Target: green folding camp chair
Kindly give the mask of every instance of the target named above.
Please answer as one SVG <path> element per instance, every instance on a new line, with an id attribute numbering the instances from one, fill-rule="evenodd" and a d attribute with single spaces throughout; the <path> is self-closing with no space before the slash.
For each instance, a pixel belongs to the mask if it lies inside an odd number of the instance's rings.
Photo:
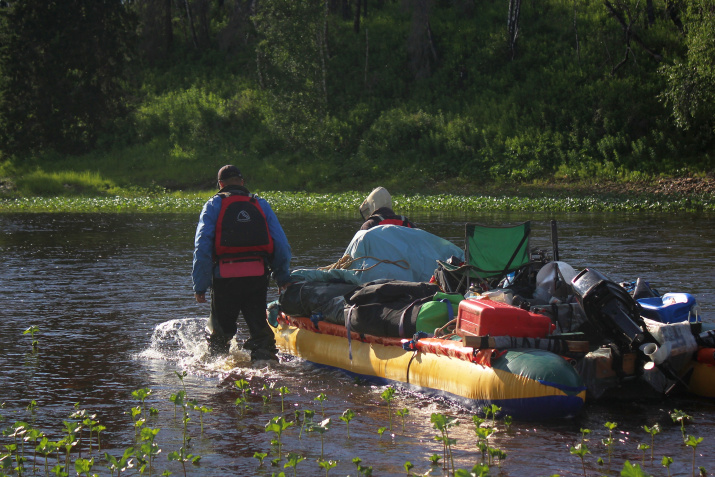
<path id="1" fill-rule="evenodd" d="M 465 228 L 465 262 L 471 266 L 477 275 L 489 282 L 493 286 L 498 283 L 510 273 L 518 271 L 524 266 L 530 263 L 529 239 L 531 230 L 530 220 L 520 224 L 511 226 L 490 226 L 474 223 L 466 223 Z"/>
<path id="2" fill-rule="evenodd" d="M 488 288 L 494 288 L 509 274 L 519 270 L 530 262 L 529 238 L 531 229 L 530 221 L 512 226 L 490 226 L 474 223 L 466 223 L 465 228 L 465 263 L 461 265 L 440 261 L 434 275 L 439 285 L 447 292 L 464 294 L 472 284 L 484 284 Z"/>

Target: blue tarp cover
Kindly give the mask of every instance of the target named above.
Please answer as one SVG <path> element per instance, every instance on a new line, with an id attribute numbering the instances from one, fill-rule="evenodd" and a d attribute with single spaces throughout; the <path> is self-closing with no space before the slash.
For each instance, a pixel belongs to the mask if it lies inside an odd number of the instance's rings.
<path id="1" fill-rule="evenodd" d="M 464 251 L 449 241 L 420 229 L 391 225 L 384 225 L 357 232 L 343 254 L 357 260 L 346 270 L 295 270 L 292 275 L 310 281 L 344 281 L 350 283 L 365 283 L 380 279 L 391 279 L 416 282 L 428 282 L 437 266 L 436 260 L 447 261 L 452 255 L 464 261 Z"/>

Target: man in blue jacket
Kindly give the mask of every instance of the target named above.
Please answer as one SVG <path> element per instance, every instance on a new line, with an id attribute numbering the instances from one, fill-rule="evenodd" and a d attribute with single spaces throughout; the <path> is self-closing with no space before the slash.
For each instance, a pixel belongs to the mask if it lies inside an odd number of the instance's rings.
<path id="1" fill-rule="evenodd" d="M 218 177 L 219 192 L 206 202 L 201 212 L 196 232 L 192 276 L 195 298 L 198 303 L 206 303 L 206 290 L 211 287 L 211 310 L 207 328 L 207 337 L 210 354 L 217 355 L 228 353 L 231 341 L 237 330 L 237 319 L 240 312 L 248 328 L 250 336 L 242 347 L 251 352 L 251 360 L 277 360 L 277 350 L 273 333 L 266 320 L 266 304 L 270 270 L 281 291 L 289 285 L 291 249 L 285 234 L 275 214 L 266 200 L 250 193 L 244 186 L 244 180 L 240 170 L 236 166 L 226 165 L 219 170 Z"/>

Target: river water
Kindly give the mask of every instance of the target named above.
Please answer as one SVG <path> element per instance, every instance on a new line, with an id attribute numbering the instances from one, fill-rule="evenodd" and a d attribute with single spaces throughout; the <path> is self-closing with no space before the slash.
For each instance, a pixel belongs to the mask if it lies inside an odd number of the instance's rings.
<path id="1" fill-rule="evenodd" d="M 182 466 L 166 458 L 183 445 L 184 424 L 170 399 L 182 389 L 207 412 L 190 412 L 188 452 L 202 457 L 198 466 L 187 465 L 187 475 L 205 476 L 294 474 L 292 468 L 271 465 L 273 433 L 264 431 L 269 419 L 282 413 L 292 422 L 296 411 L 313 410 L 332 420 L 328 431 L 321 435 L 290 427 L 282 435 L 283 450 L 306 457 L 295 468 L 297 476 L 326 475 L 317 458 L 339 461 L 328 475 L 358 475 L 353 459 L 357 457 L 378 476 L 406 475 L 403 465 L 410 460 L 417 474 L 445 475 L 440 466 L 431 466 L 429 456 L 443 453 L 429 418 L 434 411 L 457 418 L 459 425 L 451 429 L 456 468 L 470 469 L 480 460 L 471 412 L 450 401 L 397 388 L 391 414 L 381 395 L 386 388 L 357 381 L 334 370 L 320 369 L 285 355 L 280 365 L 252 366 L 244 353 L 234 349 L 229 358 L 211 362 L 205 357 L 202 331 L 209 306 L 194 303 L 190 279 L 191 257 L 197 214 L 0 214 L 0 403 L 3 428 L 24 420 L 57 441 L 64 433 L 63 421 L 76 409 L 85 410 L 107 429 L 101 433 L 102 450 L 117 456 L 136 442 L 131 408 L 142 404 L 133 391 L 150 388 L 145 404 L 146 427 L 160 430 L 154 439 L 161 451 L 152 466 L 155 475 L 167 470 L 182 476 Z M 691 475 L 693 450 L 683 444 L 680 425 L 669 416 L 676 408 L 689 414 L 685 433 L 705 438 L 695 451 L 695 467 L 704 466 L 711 476 L 715 470 L 715 401 L 674 397 L 656 402 L 590 403 L 576 419 L 557 422 L 516 422 L 491 437 L 491 444 L 508 454 L 501 466 L 491 468 L 491 475 L 521 476 L 582 475 L 618 475 L 625 460 L 642 463 L 651 475 L 669 475 L 660 463 L 662 455 L 672 456 L 671 476 Z M 463 246 L 465 221 L 498 224 L 532 220 L 532 246 L 550 246 L 549 219 L 558 219 L 560 259 L 578 269 L 593 267 L 616 281 L 632 281 L 641 276 L 661 292 L 689 292 L 697 298 L 705 321 L 715 321 L 715 216 L 686 214 L 530 214 L 452 214 L 410 215 L 420 227 Z M 360 223 L 353 215 L 281 213 L 279 217 L 293 248 L 292 268 L 313 268 L 338 261 Z M 239 393 L 233 382 L 246 379 L 252 390 L 244 413 L 235 404 Z M 580 441 L 583 429 L 589 429 L 585 467 L 568 449 Z M 658 423 L 663 430 L 654 437 L 654 461 L 637 446 L 652 443 L 643 427 Z M 608 437 L 605 422 L 617 422 L 611 465 L 602 440 Z M 348 407 L 357 414 L 349 424 L 350 438 L 341 416 Z M 110 476 L 94 448 L 95 473 Z M 37 351 L 32 350 L 31 335 L 22 332 L 36 325 Z M 395 410 L 408 409 L 403 428 Z M 253 453 L 269 453 L 261 466 Z M 388 426 L 392 415 L 392 429 L 379 434 L 377 429 Z M 10 437 L 2 436 L 2 445 L 10 444 Z M 277 298 L 274 286 L 268 299 Z"/>

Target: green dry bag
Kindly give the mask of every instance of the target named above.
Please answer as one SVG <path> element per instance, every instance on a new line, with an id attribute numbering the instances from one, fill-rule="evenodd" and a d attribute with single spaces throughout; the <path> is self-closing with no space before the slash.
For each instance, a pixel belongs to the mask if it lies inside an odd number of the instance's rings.
<path id="1" fill-rule="evenodd" d="M 442 327 L 455 317 L 455 312 L 458 308 L 459 304 L 464 298 L 462 294 L 437 292 L 433 298 L 433 300 L 422 305 L 418 314 L 416 321 L 416 330 L 425 332 L 430 334 L 434 333 L 435 329 Z"/>

